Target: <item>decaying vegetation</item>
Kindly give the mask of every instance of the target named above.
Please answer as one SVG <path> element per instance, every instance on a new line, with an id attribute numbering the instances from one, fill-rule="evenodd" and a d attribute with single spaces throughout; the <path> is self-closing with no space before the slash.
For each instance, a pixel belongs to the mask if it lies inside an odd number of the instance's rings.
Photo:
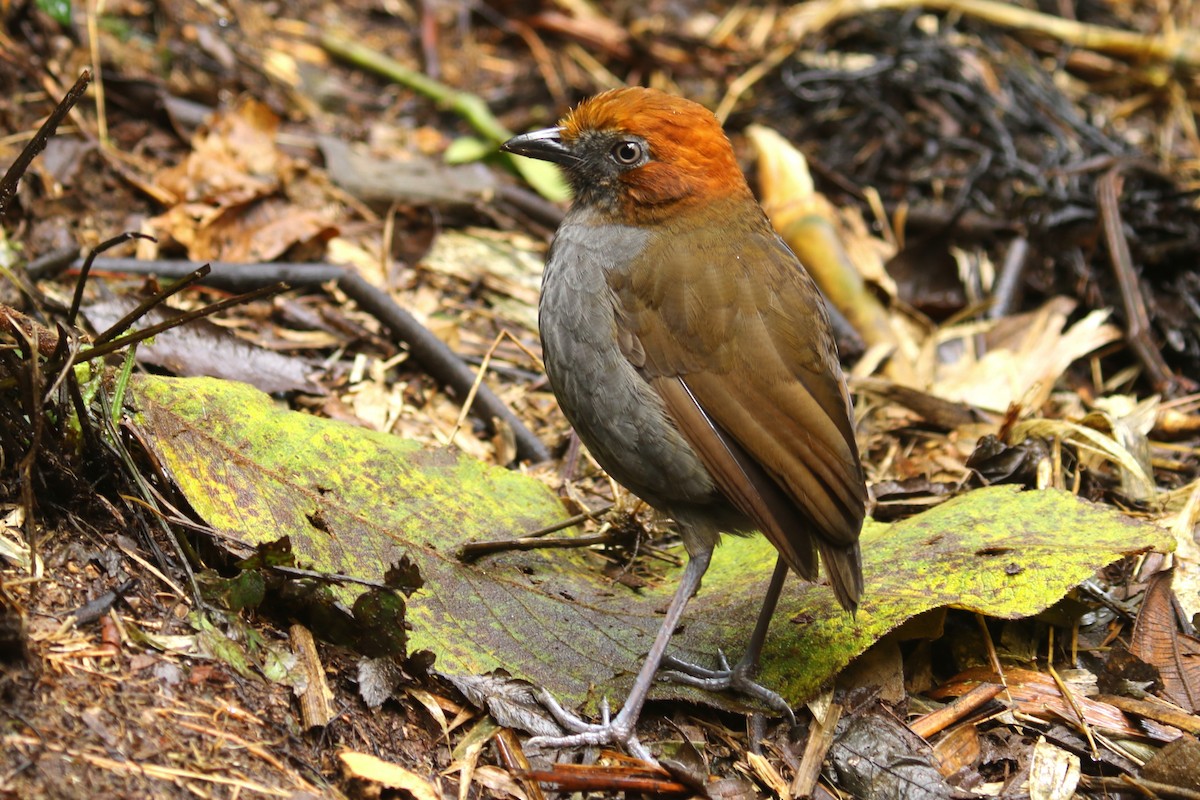
<path id="1" fill-rule="evenodd" d="M 1200 137 L 1197 128 L 1200 9 L 1189 3 L 1067 3 L 1043 8 L 987 0 L 823 0 L 795 5 L 664 3 L 608 10 L 583 4 L 289 4 L 282 19 L 260 4 L 0 4 L 0 513 L 1 792 L 14 797 L 452 796 L 533 798 L 563 792 L 793 796 L 1163 797 L 1197 798 L 1200 682 L 1193 617 L 1200 609 L 1200 394 Z M 615 643 L 584 655 L 619 677 L 677 564 L 670 527 L 611 486 L 573 442 L 540 373 L 535 313 L 541 256 L 564 206 L 556 178 L 494 152 L 507 133 L 547 125 L 578 98 L 626 82 L 670 88 L 718 110 L 774 222 L 844 317 L 839 334 L 874 499 L 867 600 L 859 620 L 837 619 L 797 588 L 774 627 L 803 650 L 768 653 L 766 675 L 801 707 L 794 727 L 735 702 L 664 690 L 647 729 L 670 774 L 606 754 L 586 765 L 553 763 L 521 744 L 541 718 L 524 679 L 595 710 L 599 695 L 541 649 L 568 607 L 582 642 L 594 628 Z M 705 592 L 719 596 L 678 645 L 711 654 L 720 622 L 737 625 L 754 543 L 719 550 Z M 227 383 L 177 383 L 161 376 L 213 376 L 254 385 L 276 400 Z M 358 559 L 321 552 L 322 537 L 360 545 Z M 829 619 L 838 646 L 807 644 Z"/>

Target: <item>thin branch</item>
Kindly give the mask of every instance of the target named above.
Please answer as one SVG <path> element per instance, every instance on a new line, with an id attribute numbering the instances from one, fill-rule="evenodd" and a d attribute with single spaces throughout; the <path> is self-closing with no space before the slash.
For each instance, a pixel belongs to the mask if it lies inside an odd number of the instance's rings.
<path id="1" fill-rule="evenodd" d="M 451 388 L 457 397 L 466 398 L 477 374 L 462 359 L 384 292 L 350 270 L 335 265 L 294 263 L 242 264 L 212 262 L 210 275 L 203 280 L 204 285 L 218 286 L 233 291 L 242 291 L 276 281 L 282 281 L 293 287 L 301 286 L 317 288 L 331 280 L 364 311 L 379 320 L 395 342 L 405 344 L 416 361 L 438 382 Z M 535 462 L 549 461 L 549 450 L 487 385 L 479 386 L 472 408 L 475 416 L 494 432 L 497 418 L 512 429 L 516 440 L 518 457 Z M 177 279 L 203 266 L 197 261 L 151 261 L 128 258 L 97 259 L 95 269 Z M 42 276 L 30 272 L 30 277 L 36 280 Z"/>
<path id="2" fill-rule="evenodd" d="M 785 61 L 797 50 L 804 38 L 844 19 L 887 10 L 904 11 L 915 9 L 955 13 L 1014 31 L 1046 36 L 1073 47 L 1116 55 L 1143 63 L 1158 62 L 1188 70 L 1200 70 L 1200 37 L 1192 30 L 1180 35 L 1154 35 L 1084 23 L 1030 10 L 998 0 L 825 0 L 798 5 L 785 23 L 788 28 L 788 41 L 772 50 L 764 59 L 731 83 L 716 111 L 717 116 L 724 121 L 751 87 Z"/>

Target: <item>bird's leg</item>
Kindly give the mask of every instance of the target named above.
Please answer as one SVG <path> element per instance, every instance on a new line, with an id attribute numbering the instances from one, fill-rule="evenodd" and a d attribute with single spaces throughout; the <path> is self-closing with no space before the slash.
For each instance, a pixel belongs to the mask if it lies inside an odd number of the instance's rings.
<path id="1" fill-rule="evenodd" d="M 614 743 L 623 744 L 634 757 L 655 763 L 648 750 L 637 740 L 635 733 L 636 724 L 667 647 L 689 601 L 698 588 L 711 559 L 711 547 L 691 555 L 650 650 L 625 702 L 616 716 L 609 719 L 606 703 L 602 709 L 602 720 L 599 724 L 589 723 L 563 708 L 548 692 L 543 691 L 539 699 L 561 726 L 572 732 L 567 735 L 554 737 L 540 736 L 529 739 L 527 745 L 538 748 L 579 746 L 584 745 L 593 746 Z"/>
<path id="2" fill-rule="evenodd" d="M 694 686 L 712 691 L 734 690 L 758 699 L 783 715 L 794 721 L 794 715 L 788 703 L 778 694 L 753 680 L 771 619 L 775 611 L 788 570 L 786 562 L 781 556 L 777 561 L 757 622 L 743 657 L 731 669 L 723 654 L 719 654 L 720 669 L 710 670 L 670 656 L 665 657 L 661 664 L 670 670 L 659 674 L 661 679 Z"/>

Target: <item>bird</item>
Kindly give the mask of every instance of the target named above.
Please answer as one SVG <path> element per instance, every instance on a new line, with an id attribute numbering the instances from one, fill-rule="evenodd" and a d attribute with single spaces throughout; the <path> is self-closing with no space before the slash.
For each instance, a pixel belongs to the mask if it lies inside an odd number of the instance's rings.
<path id="1" fill-rule="evenodd" d="M 613 718 L 604 702 L 599 723 L 590 723 L 564 708 L 544 689 L 539 697 L 566 734 L 529 740 L 537 748 L 619 744 L 641 759 L 655 761 L 636 733 L 637 720 L 661 667 L 670 667 L 667 677 L 707 688 L 745 691 L 790 714 L 786 700 L 752 679 L 788 571 L 814 582 L 822 562 L 839 605 L 853 614 L 864 588 L 859 540 L 868 493 L 856 442 L 852 407 L 823 297 L 811 277 L 775 230 L 751 191 L 720 121 L 702 104 L 658 90 L 625 86 L 583 100 L 553 127 L 515 136 L 500 146 L 506 152 L 558 164 L 574 196 L 548 250 L 537 314 L 546 376 L 565 417 L 601 467 L 622 486 L 676 522 L 689 558 L 656 637 L 622 707 Z M 736 666 L 710 670 L 667 656 L 669 642 L 697 589 L 722 534 L 747 535 L 760 530 L 779 553 L 746 653 Z"/>

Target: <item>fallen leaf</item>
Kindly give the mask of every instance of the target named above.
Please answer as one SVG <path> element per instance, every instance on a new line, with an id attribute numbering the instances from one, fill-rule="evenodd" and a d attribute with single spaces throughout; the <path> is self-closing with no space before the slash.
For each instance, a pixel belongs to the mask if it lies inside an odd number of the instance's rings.
<path id="1" fill-rule="evenodd" d="M 280 120 L 265 104 L 247 97 L 232 108 L 214 113 L 191 139 L 192 152 L 179 163 L 161 171 L 155 178 L 155 190 L 175 200 L 162 214 L 146 221 L 146 229 L 163 241 L 174 240 L 186 248 L 191 259 L 201 261 L 270 261 L 296 245 L 325 243 L 335 235 L 336 206 L 331 187 L 320 172 L 288 157 L 275 146 Z"/>
<path id="2" fill-rule="evenodd" d="M 1004 670 L 1005 692 L 997 698 L 1010 706 L 1011 710 L 1049 722 L 1064 720 L 1077 720 L 1076 707 L 1082 712 L 1087 725 L 1122 738 L 1146 738 L 1160 742 L 1172 741 L 1181 734 L 1178 729 L 1147 719 L 1136 721 L 1112 704 L 1093 699 L 1076 692 L 1069 702 L 1051 675 L 1017 667 Z M 961 673 L 950 682 L 930 692 L 930 696 L 939 699 L 963 695 L 981 683 L 996 683 L 1002 680 L 989 668 L 972 668 Z"/>
<path id="3" fill-rule="evenodd" d="M 512 536 L 565 518 L 561 503 L 540 482 L 519 473 L 488 467 L 448 450 L 426 449 L 403 439 L 275 408 L 266 396 L 242 384 L 147 377 L 135 381 L 144 432 L 196 511 L 215 529 L 248 543 L 289 536 L 298 561 L 319 570 L 377 580 L 387 565 L 409 555 L 426 583 L 408 599 L 409 648 L 436 654 L 435 670 L 450 677 L 503 672 L 554 692 L 566 704 L 595 709 L 603 696 L 623 697 L 659 626 L 662 609 L 678 583 L 678 568 L 636 591 L 603 577 L 603 559 L 593 553 L 556 550 L 503 553 L 466 565 L 453 556 L 458 546 L 470 540 Z M 1010 486 L 978 490 L 896 524 L 868 523 L 862 537 L 866 594 L 855 618 L 841 610 L 828 587 L 791 580 L 786 587 L 763 656 L 760 679 L 794 704 L 804 700 L 882 636 L 916 615 L 948 604 L 1007 619 L 1031 615 L 1046 609 L 1099 568 L 1129 553 L 1170 546 L 1168 533 L 1059 491 L 1019 492 Z M 713 663 L 718 649 L 737 654 L 751 632 L 777 554 L 763 537 L 725 538 L 673 644 L 673 654 L 700 664 Z M 653 697 L 691 699 L 743 711 L 748 701 L 673 684 L 655 684 Z M 344 585 L 333 590 L 349 605 L 364 588 Z"/>
<path id="4" fill-rule="evenodd" d="M 1177 787 L 1194 789 L 1200 785 L 1200 743 L 1195 736 L 1185 735 L 1161 748 L 1146 764 L 1141 777 L 1146 780 Z"/>
<path id="5" fill-rule="evenodd" d="M 937 362 L 936 375 L 931 388 L 932 393 L 942 398 L 1001 413 L 1015 402 L 1032 409 L 1040 409 L 1048 399 L 1061 375 L 1074 361 L 1103 346 L 1121 338 L 1120 330 L 1106 322 L 1109 311 L 1093 311 L 1068 326 L 1067 321 L 1076 304 L 1067 298 L 1057 296 L 1035 311 L 987 323 L 970 322 L 945 328 L 924 344 L 929 348 L 943 348 L 955 341 L 964 342 L 961 357 L 951 362 Z M 976 358 L 971 340 L 981 333 L 985 334 L 988 349 Z"/>
<path id="6" fill-rule="evenodd" d="M 202 375 L 244 381 L 270 394 L 297 391 L 313 394 L 326 394 L 325 390 L 307 377 L 317 368 L 304 359 L 269 350 L 242 339 L 208 320 L 201 319 L 162 332 L 137 347 L 136 357 L 139 362 L 162 367 L 182 376 Z M 122 318 L 137 306 L 138 301 L 132 297 L 113 297 L 95 302 L 83 310 L 89 322 L 96 330 L 103 330 Z M 150 310 L 138 320 L 137 327 L 145 328 L 183 313 L 167 306 L 161 305 Z"/>
<path id="7" fill-rule="evenodd" d="M 402 790 L 408 792 L 417 800 L 441 800 L 442 794 L 435 786 L 426 779 L 409 770 L 371 755 L 357 752 L 348 751 L 338 754 L 348 774 L 353 777 L 381 784 L 390 788 Z"/>
<path id="8" fill-rule="evenodd" d="M 1200 638 L 1180 630 L 1181 611 L 1172 591 L 1173 569 L 1157 574 L 1151 579 L 1135 623 L 1130 645 L 1130 653 L 1158 670 L 1162 683 L 1162 694 L 1180 707 L 1193 713 L 1200 712 Z"/>
<path id="9" fill-rule="evenodd" d="M 1044 737 L 1039 737 L 1033 748 L 1028 785 L 1030 800 L 1070 800 L 1080 779 L 1080 760 L 1078 756 L 1048 743 Z"/>

